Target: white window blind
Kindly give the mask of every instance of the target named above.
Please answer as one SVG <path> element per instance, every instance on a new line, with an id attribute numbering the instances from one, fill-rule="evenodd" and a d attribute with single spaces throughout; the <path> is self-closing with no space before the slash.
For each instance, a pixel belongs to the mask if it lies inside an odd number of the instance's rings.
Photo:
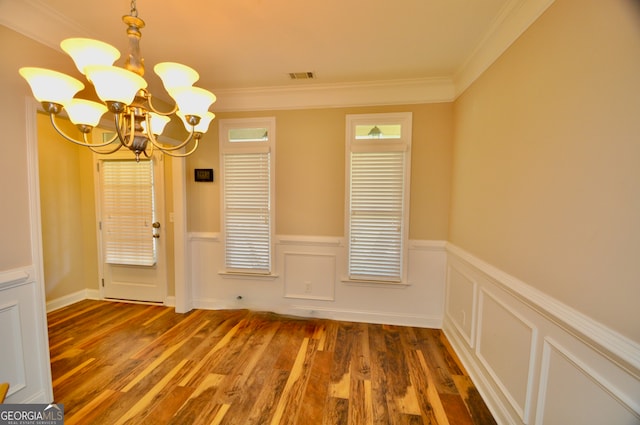
<path id="1" fill-rule="evenodd" d="M 226 267 L 230 270 L 239 270 L 266 273 L 270 271 L 271 224 L 270 219 L 270 156 L 268 152 L 261 153 L 229 153 L 224 155 L 224 198 L 225 245 L 226 249 L 225 256 Z"/>
<path id="2" fill-rule="evenodd" d="M 404 164 L 405 153 L 401 151 L 389 152 L 351 152 L 350 222 L 349 267 L 350 278 L 355 279 L 401 281 L 402 273 L 403 232 Z"/>
<path id="3" fill-rule="evenodd" d="M 102 181 L 102 227 L 106 262 L 112 264 L 136 265 L 141 266 L 153 266 L 156 262 L 156 251 L 155 240 L 152 236 L 152 224 L 154 220 L 154 208 L 153 167 L 151 161 L 115 160 L 102 161 L 101 173 Z"/>

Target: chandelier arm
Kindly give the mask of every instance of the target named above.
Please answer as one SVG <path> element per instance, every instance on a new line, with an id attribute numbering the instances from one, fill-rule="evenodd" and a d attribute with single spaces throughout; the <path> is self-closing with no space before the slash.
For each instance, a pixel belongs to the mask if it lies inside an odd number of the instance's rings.
<path id="1" fill-rule="evenodd" d="M 177 102 L 171 110 L 167 112 L 163 112 L 155 108 L 152 103 L 152 97 L 151 93 L 147 92 L 147 96 L 146 100 L 150 110 L 155 113 L 160 115 L 167 116 L 168 116 L 177 112 L 178 108 Z"/>
<path id="2" fill-rule="evenodd" d="M 113 137 L 107 142 L 104 143 L 109 144 L 110 144 L 116 141 L 117 139 L 119 142 L 117 133 L 113 133 Z M 100 145 L 93 145 L 92 143 L 92 146 L 102 146 Z M 86 142 L 86 138 L 85 136 L 85 140 Z"/>
<path id="3" fill-rule="evenodd" d="M 142 152 L 144 153 L 145 157 L 150 158 L 152 157 L 155 147 L 155 146 L 152 142 L 149 146 L 149 144 L 146 146 L 144 151 Z M 148 147 L 150 146 L 149 153 L 147 153 L 147 149 L 146 148 Z"/>
<path id="4" fill-rule="evenodd" d="M 114 143 L 117 139 L 119 147 L 112 151 L 114 152 L 118 150 L 122 145 L 118 139 L 118 137 L 116 133 L 114 133 L 114 136 L 110 138 L 111 139 L 100 144 L 94 144 L 88 140 L 88 133 L 83 133 L 83 139 L 85 143 L 85 144 L 82 145 L 88 147 L 92 148 L 101 147 L 107 146 Z M 96 151 L 94 150 L 94 152 L 98 152 Z"/>
<path id="5" fill-rule="evenodd" d="M 194 147 L 188 152 L 180 154 L 162 150 L 163 153 L 172 157 L 186 157 L 192 154 L 198 148 L 199 142 L 199 138 L 195 138 Z"/>
<path id="6" fill-rule="evenodd" d="M 122 143 L 118 143 L 116 147 L 113 149 L 109 150 L 101 151 L 97 149 L 93 145 L 87 146 L 90 150 L 98 154 L 104 155 L 108 155 L 116 152 L 124 146 Z"/>
<path id="7" fill-rule="evenodd" d="M 153 143 L 148 143 L 145 145 L 145 149 L 142 152 L 146 158 L 150 159 L 152 157 L 155 146 L 156 145 L 152 142 Z M 151 139 L 149 138 L 148 138 L 149 140 Z M 146 151 L 149 150 L 149 152 Z"/>
<path id="8" fill-rule="evenodd" d="M 122 128 L 123 124 L 120 122 L 124 120 L 124 114 L 116 113 L 114 118 L 117 134 L 121 144 L 129 148 L 133 145 L 135 134 L 135 119 L 134 121 L 135 116 L 133 111 L 131 111 L 131 117 L 130 121 L 131 123 L 131 127 L 129 136 L 128 140 L 122 132 Z"/>
<path id="9" fill-rule="evenodd" d="M 55 129 L 57 133 L 67 140 L 80 146 L 87 147 L 102 147 L 108 145 L 114 141 L 111 141 L 99 144 L 93 144 L 88 142 L 87 137 L 87 133 L 83 133 L 84 142 L 75 139 L 67 135 L 58 125 L 55 118 L 55 114 L 50 114 L 50 120 L 54 129 Z"/>
<path id="10" fill-rule="evenodd" d="M 165 147 L 160 145 L 155 136 L 152 132 L 148 132 L 147 136 L 153 145 L 164 153 L 180 149 L 184 147 L 193 139 L 196 133 L 193 128 L 186 140 L 175 146 L 169 147 Z M 147 124 L 147 128 L 151 128 L 151 126 L 149 114 L 147 114 L 146 119 Z"/>
<path id="11" fill-rule="evenodd" d="M 190 142 L 194 139 L 194 132 L 190 133 L 190 134 L 187 139 L 182 142 L 178 145 L 169 147 L 165 147 L 159 144 L 155 138 L 156 137 L 149 137 L 149 139 L 155 147 L 159 149 L 163 152 L 174 151 L 178 150 L 184 147 Z"/>
<path id="12" fill-rule="evenodd" d="M 121 144 L 127 146 L 124 142 L 124 138 L 123 136 L 121 127 L 123 119 L 122 114 L 118 113 L 114 114 L 114 122 L 117 136 L 120 141 Z"/>
<path id="13" fill-rule="evenodd" d="M 130 148 L 133 144 L 135 139 L 135 113 L 132 108 L 130 115 L 130 130 L 128 143 L 125 143 L 125 147 L 126 146 Z"/>

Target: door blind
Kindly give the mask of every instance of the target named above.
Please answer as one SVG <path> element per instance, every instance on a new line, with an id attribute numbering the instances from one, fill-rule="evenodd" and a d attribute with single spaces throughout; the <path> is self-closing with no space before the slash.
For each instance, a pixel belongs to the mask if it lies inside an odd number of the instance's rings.
<path id="1" fill-rule="evenodd" d="M 225 261 L 227 270 L 260 273 L 269 273 L 271 268 L 271 252 L 270 177 L 270 152 L 259 152 L 257 153 L 230 153 L 224 154 L 224 185 Z"/>
<path id="2" fill-rule="evenodd" d="M 402 278 L 404 180 L 405 156 L 404 151 L 391 151 L 387 152 L 351 152 L 350 215 L 349 274 L 351 279 L 376 280 L 394 282 L 400 282 Z"/>
<path id="3" fill-rule="evenodd" d="M 156 251 L 155 240 L 152 236 L 152 224 L 154 220 L 154 210 L 153 167 L 151 161 L 115 160 L 102 161 L 102 221 L 105 261 L 111 264 L 146 266 L 153 266 L 156 262 Z"/>

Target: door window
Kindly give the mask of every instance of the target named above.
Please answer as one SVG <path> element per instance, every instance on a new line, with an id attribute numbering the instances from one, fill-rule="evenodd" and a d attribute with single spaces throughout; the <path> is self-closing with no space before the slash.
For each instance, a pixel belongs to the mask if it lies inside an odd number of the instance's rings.
<path id="1" fill-rule="evenodd" d="M 102 206 L 103 218 L 102 222 L 105 262 L 111 264 L 146 266 L 154 266 L 157 261 L 156 239 L 151 237 L 155 213 L 153 164 L 151 160 L 137 162 L 133 160 L 104 160 L 102 164 Z"/>

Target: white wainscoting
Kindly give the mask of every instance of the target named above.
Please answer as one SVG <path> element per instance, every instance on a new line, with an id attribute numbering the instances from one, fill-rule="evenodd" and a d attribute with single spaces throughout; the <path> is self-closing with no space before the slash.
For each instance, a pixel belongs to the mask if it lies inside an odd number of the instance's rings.
<path id="1" fill-rule="evenodd" d="M 640 345 L 626 338 L 482 261 L 453 245 L 447 244 L 447 268 L 444 331 L 497 420 L 501 424 L 570 425 L 596 425 L 607 424 L 640 425 Z"/>
<path id="2" fill-rule="evenodd" d="M 46 320 L 43 316 L 44 306 L 39 304 L 42 299 L 34 267 L 24 267 L 0 272 L 0 380 L 10 382 L 10 388 L 5 403 L 48 403 L 52 401 L 51 390 L 51 378 L 48 359 L 49 354 L 46 330 Z"/>
<path id="3" fill-rule="evenodd" d="M 318 317 L 342 320 L 438 328 L 442 327 L 446 265 L 446 243 L 442 241 L 411 241 L 409 245 L 408 270 L 408 280 L 406 285 L 360 284 L 349 283 L 344 280 L 346 269 L 346 250 L 343 238 L 307 236 L 278 236 L 275 241 L 274 274 L 267 277 L 223 274 L 223 245 L 218 233 L 189 233 L 189 245 L 193 307 L 206 309 L 245 308 L 309 317 Z"/>

